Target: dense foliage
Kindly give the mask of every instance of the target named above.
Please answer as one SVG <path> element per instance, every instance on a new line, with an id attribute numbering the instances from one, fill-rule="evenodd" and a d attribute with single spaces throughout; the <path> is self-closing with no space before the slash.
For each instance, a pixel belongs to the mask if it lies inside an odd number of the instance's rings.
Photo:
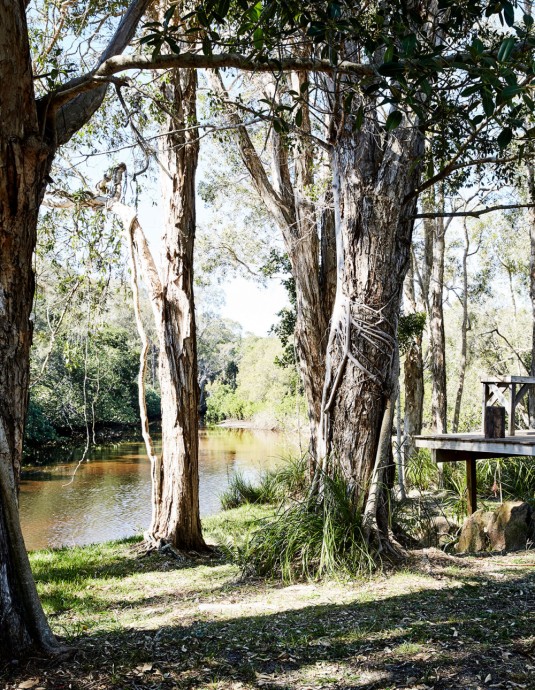
<path id="1" fill-rule="evenodd" d="M 299 417 L 304 418 L 305 411 L 299 378 L 295 367 L 280 367 L 276 361 L 282 357 L 283 347 L 276 337 L 262 338 L 254 336 L 244 338 L 237 353 L 235 364 L 237 371 L 234 379 L 230 379 L 226 370 L 208 386 L 207 411 L 206 416 L 207 422 L 214 423 L 229 419 L 254 421 L 255 425 L 266 428 L 294 427 Z"/>

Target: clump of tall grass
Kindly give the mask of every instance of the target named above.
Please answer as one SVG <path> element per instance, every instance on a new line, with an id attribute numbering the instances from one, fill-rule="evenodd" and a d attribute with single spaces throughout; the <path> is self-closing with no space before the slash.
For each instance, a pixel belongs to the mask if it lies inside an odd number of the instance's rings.
<path id="1" fill-rule="evenodd" d="M 289 504 L 281 504 L 274 517 L 264 520 L 242 545 L 228 548 L 230 555 L 241 567 L 244 573 L 279 578 L 287 582 L 304 579 L 315 579 L 325 576 L 352 576 L 370 572 L 376 567 L 376 563 L 363 535 L 362 524 L 362 513 L 355 509 L 352 492 L 342 478 L 324 476 L 322 497 L 305 495 Z"/>
<path id="2" fill-rule="evenodd" d="M 479 491 L 486 496 L 501 497 L 505 500 L 531 500 L 535 498 L 535 463 L 532 457 L 516 457 L 495 459 L 482 461 L 477 463 L 477 476 Z"/>
<path id="3" fill-rule="evenodd" d="M 420 491 L 428 491 L 436 487 L 438 482 L 438 473 L 437 466 L 431 456 L 430 452 L 424 449 L 418 449 L 411 457 L 408 461 L 405 468 L 405 480 L 407 488 L 414 488 Z"/>
<path id="4" fill-rule="evenodd" d="M 246 504 L 266 504 L 276 502 L 273 480 L 273 476 L 271 472 L 267 472 L 262 475 L 257 483 L 253 483 L 244 477 L 242 473 L 237 473 L 232 476 L 230 480 L 227 488 L 220 496 L 220 500 L 223 510 L 230 510 Z"/>
<path id="5" fill-rule="evenodd" d="M 236 473 L 230 480 L 227 489 L 221 494 L 220 499 L 223 510 L 228 510 L 247 504 L 277 504 L 305 494 L 308 487 L 308 476 L 306 456 L 297 458 L 289 458 L 278 469 L 263 472 L 255 483 L 248 480 L 240 473 Z"/>

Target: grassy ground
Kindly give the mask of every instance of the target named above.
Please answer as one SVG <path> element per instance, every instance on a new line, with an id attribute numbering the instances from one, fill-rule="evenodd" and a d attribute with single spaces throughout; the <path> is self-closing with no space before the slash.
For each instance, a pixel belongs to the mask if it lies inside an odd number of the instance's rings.
<path id="1" fill-rule="evenodd" d="M 240 579 L 236 568 L 220 559 L 175 561 L 158 554 L 143 555 L 135 539 L 77 549 L 35 552 L 31 557 L 41 596 L 55 632 L 77 648 L 76 657 L 58 664 L 32 657 L 0 669 L 0 687 L 8 689 L 93 690 L 112 688 L 135 690 L 279 688 L 312 689 L 380 689 L 520 688 L 535 689 L 535 552 L 480 557 L 449 557 L 436 550 L 414 551 L 403 570 L 364 581 L 282 584 Z M 252 525 L 266 510 L 247 506 L 204 521 L 209 540 L 223 539 Z"/>

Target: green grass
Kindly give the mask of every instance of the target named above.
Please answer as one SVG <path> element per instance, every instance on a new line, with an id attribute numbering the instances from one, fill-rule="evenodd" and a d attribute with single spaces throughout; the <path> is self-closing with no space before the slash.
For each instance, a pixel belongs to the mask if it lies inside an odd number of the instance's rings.
<path id="1" fill-rule="evenodd" d="M 534 557 L 529 552 L 504 556 L 452 558 L 434 551 L 406 562 L 405 569 L 367 579 L 300 583 L 286 586 L 273 582 L 239 578 L 239 568 L 221 558 L 176 561 L 155 552 L 143 557 L 137 539 L 78 548 L 36 552 L 30 555 L 38 586 L 54 631 L 76 645 L 78 653 L 74 660 L 50 664 L 33 657 L 16 666 L 0 666 L 0 688 L 14 690 L 26 681 L 36 679 L 45 690 L 99 688 L 178 690 L 244 690 L 286 688 L 404 688 L 421 684 L 443 688 L 477 688 L 490 673 L 493 684 L 512 682 L 531 688 L 535 647 L 533 624 L 535 592 Z M 207 538 L 242 537 L 270 513 L 268 507 L 246 506 L 204 520 Z"/>

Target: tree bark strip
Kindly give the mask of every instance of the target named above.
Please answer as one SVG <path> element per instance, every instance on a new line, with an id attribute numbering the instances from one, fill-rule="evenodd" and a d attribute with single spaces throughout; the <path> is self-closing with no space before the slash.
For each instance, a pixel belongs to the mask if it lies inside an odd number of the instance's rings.
<path id="1" fill-rule="evenodd" d="M 199 512 L 198 441 L 198 405 L 199 399 L 193 285 L 193 254 L 196 224 L 195 193 L 195 181 L 199 149 L 196 129 L 191 126 L 197 122 L 196 105 L 197 77 L 195 70 L 178 70 L 171 74 L 164 95 L 172 105 L 173 118 L 169 118 L 165 126 L 165 136 L 160 139 L 160 159 L 169 175 L 162 173 L 161 179 L 164 213 L 164 219 L 161 323 L 157 327 L 160 343 L 159 375 L 162 404 L 162 457 L 154 472 L 152 500 L 153 514 L 149 534 L 151 541 L 158 543 L 164 541 L 179 549 L 188 550 L 205 550 Z"/>

